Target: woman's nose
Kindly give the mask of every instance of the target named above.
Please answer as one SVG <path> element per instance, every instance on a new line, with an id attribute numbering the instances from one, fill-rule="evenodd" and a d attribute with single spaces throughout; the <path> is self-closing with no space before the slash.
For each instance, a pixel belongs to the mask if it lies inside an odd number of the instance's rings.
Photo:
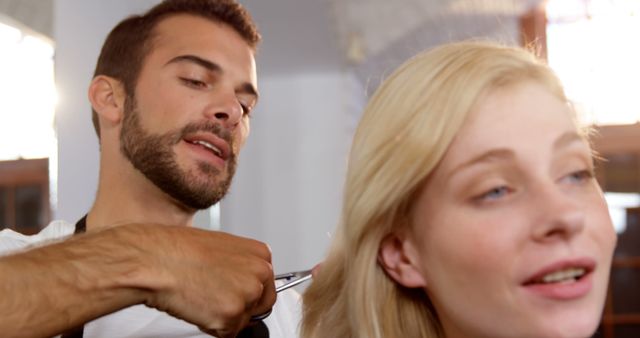
<path id="1" fill-rule="evenodd" d="M 565 191 L 555 184 L 551 184 L 538 192 L 533 205 L 531 206 L 538 215 L 537 221 L 533 229 L 533 234 L 536 240 L 542 241 L 565 240 L 569 239 L 582 231 L 585 225 L 585 211 L 577 196 L 573 193 L 569 191 Z"/>

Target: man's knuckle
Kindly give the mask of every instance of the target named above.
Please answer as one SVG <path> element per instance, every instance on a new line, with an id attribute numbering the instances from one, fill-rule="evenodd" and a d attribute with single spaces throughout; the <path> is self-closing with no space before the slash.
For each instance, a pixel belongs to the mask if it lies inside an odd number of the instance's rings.
<path id="1" fill-rule="evenodd" d="M 227 300 L 221 307 L 221 312 L 220 314 L 224 322 L 234 322 L 238 317 L 243 315 L 246 309 L 246 305 L 244 301 L 236 297 L 234 297 Z"/>
<path id="2" fill-rule="evenodd" d="M 264 291 L 264 286 L 261 282 L 257 281 L 252 282 L 254 283 L 248 283 L 247 286 L 247 291 L 250 303 L 252 301 L 253 301 L 257 300 L 261 298 Z"/>
<path id="3" fill-rule="evenodd" d="M 269 262 L 271 262 L 272 256 L 272 252 L 270 248 L 267 244 L 262 242 L 256 241 L 254 246 L 255 250 L 255 254 L 260 257 Z"/>

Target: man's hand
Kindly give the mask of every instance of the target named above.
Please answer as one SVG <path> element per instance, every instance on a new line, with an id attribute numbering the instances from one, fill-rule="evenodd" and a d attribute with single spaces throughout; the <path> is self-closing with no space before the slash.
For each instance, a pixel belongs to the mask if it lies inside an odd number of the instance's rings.
<path id="1" fill-rule="evenodd" d="M 197 325 L 205 332 L 221 337 L 234 337 L 249 321 L 251 316 L 265 313 L 271 309 L 276 299 L 273 269 L 271 265 L 271 252 L 267 245 L 257 241 L 224 233 L 184 227 L 139 225 L 122 228 L 124 236 L 132 236 L 127 241 L 138 247 L 145 267 L 140 275 L 133 277 L 134 285 L 145 287 L 152 291 L 146 301 L 147 305 L 168 313 Z"/>
<path id="2" fill-rule="evenodd" d="M 52 336 L 80 324 L 129 306 L 142 303 L 194 324 L 207 333 L 223 338 L 235 337 L 238 332 L 249 323 L 250 317 L 269 311 L 275 302 L 276 297 L 270 249 L 261 242 L 224 233 L 185 227 L 142 224 L 128 224 L 76 236 L 67 241 L 0 259 L 0 274 L 3 284 L 0 288 L 0 318 L 0 331 L 9 336 L 24 337 Z"/>

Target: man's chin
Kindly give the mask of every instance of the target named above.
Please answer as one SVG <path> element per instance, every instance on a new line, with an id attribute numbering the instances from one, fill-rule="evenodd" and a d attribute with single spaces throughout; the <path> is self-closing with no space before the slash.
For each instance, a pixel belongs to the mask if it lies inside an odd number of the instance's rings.
<path id="1" fill-rule="evenodd" d="M 219 200 L 218 198 L 212 202 L 208 200 L 207 201 L 190 199 L 181 198 L 177 198 L 173 197 L 174 201 L 183 209 L 189 212 L 194 213 L 201 210 L 205 210 L 216 204 Z"/>
<path id="2" fill-rule="evenodd" d="M 230 181 L 221 181 L 223 182 L 212 184 L 209 182 L 199 185 L 190 187 L 193 189 L 188 189 L 188 193 L 181 194 L 169 193 L 173 198 L 187 208 L 195 211 L 207 209 L 216 204 L 227 194 L 230 185 Z"/>

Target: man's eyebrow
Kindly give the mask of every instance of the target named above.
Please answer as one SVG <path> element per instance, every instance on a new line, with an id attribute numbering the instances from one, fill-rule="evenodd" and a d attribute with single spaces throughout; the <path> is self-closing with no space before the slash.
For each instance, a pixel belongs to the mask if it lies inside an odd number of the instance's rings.
<path id="1" fill-rule="evenodd" d="M 218 73 L 223 73 L 222 67 L 218 64 L 195 55 L 182 55 L 175 57 L 166 63 L 165 66 L 174 63 L 187 62 L 196 64 L 206 69 L 211 72 Z M 239 92 L 250 95 L 255 96 L 256 100 L 259 96 L 258 92 L 254 85 L 248 82 L 242 83 L 239 88 Z"/>
<path id="2" fill-rule="evenodd" d="M 213 62 L 197 56 L 193 55 L 182 55 L 175 57 L 164 65 L 168 65 L 174 63 L 187 62 L 194 63 L 212 72 L 221 73 L 223 69 L 219 65 Z"/>

